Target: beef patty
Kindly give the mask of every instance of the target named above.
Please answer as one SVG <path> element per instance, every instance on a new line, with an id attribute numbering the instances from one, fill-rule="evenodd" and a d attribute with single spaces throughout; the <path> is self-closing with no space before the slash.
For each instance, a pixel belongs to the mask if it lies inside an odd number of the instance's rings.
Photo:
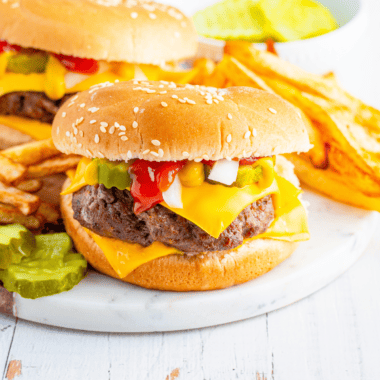
<path id="1" fill-rule="evenodd" d="M 267 196 L 245 208 L 225 231 L 216 239 L 211 236 L 193 223 L 160 205 L 155 206 L 149 210 L 138 215 L 133 214 L 133 198 L 128 190 L 121 191 L 116 188 L 107 189 L 102 185 L 86 186 L 73 194 L 72 205 L 74 212 L 74 218 L 83 226 L 102 236 L 114 238 L 124 241 L 134 242 L 146 247 L 150 245 L 156 240 L 187 253 L 227 250 L 234 248 L 242 244 L 244 239 L 252 237 L 265 232 L 274 218 L 274 210 L 271 196 Z"/>
<path id="2" fill-rule="evenodd" d="M 53 100 L 49 98 L 42 92 L 13 92 L 0 97 L 0 114 L 5 115 L 12 115 L 29 118 L 41 121 L 41 122 L 52 123 L 55 115 L 60 107 L 67 99 L 74 94 L 68 94 L 58 100 Z"/>

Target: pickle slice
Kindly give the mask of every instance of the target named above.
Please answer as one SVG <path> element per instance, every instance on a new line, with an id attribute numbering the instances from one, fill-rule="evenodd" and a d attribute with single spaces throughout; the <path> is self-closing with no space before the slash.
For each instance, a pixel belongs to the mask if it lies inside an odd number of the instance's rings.
<path id="1" fill-rule="evenodd" d="M 29 257 L 23 258 L 20 263 L 9 265 L 7 269 L 0 272 L 0 279 L 7 290 L 11 292 L 18 292 L 22 297 L 33 299 L 51 295 L 70 290 L 81 281 L 85 274 L 87 263 L 81 254 L 73 253 L 71 240 L 66 233 L 58 233 L 60 234 L 40 235 L 36 236 L 36 248 Z"/>
<path id="2" fill-rule="evenodd" d="M 251 184 L 256 183 L 263 177 L 263 170 L 262 166 L 258 165 L 259 166 L 254 167 L 251 165 L 243 165 L 239 167 L 236 181 L 231 185 L 237 187 L 241 188 Z"/>
<path id="3" fill-rule="evenodd" d="M 5 269 L 11 264 L 15 264 L 20 262 L 22 258 L 30 255 L 36 245 L 34 235 L 27 229 L 23 226 L 19 224 L 11 224 L 13 225 L 1 226 L 0 229 L 0 269 Z"/>
<path id="4" fill-rule="evenodd" d="M 48 59 L 48 55 L 39 53 L 35 54 L 24 54 L 20 53 L 14 55 L 9 58 L 7 66 L 7 70 L 14 73 L 18 73 L 26 75 L 32 73 L 44 73 Z"/>
<path id="5" fill-rule="evenodd" d="M 118 188 L 120 190 L 124 190 L 131 186 L 131 178 L 128 171 L 130 164 L 125 162 L 112 162 L 102 159 L 98 159 L 98 178 L 99 184 L 103 184 L 107 189 L 114 187 Z"/>

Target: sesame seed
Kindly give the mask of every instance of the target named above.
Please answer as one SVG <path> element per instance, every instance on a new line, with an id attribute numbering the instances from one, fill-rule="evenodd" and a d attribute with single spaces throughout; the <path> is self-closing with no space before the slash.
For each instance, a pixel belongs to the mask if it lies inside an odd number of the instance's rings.
<path id="1" fill-rule="evenodd" d="M 76 103 L 70 103 L 69 102 L 68 107 L 70 107 Z"/>
<path id="2" fill-rule="evenodd" d="M 232 137 L 231 134 L 229 134 L 226 139 L 227 143 L 230 143 L 232 141 Z"/>
<path id="3" fill-rule="evenodd" d="M 151 19 L 156 19 L 157 18 L 156 14 L 152 13 L 150 13 L 149 16 Z"/>
<path id="4" fill-rule="evenodd" d="M 159 154 L 157 152 L 151 151 L 150 153 L 155 156 L 158 157 L 159 157 Z"/>
<path id="5" fill-rule="evenodd" d="M 96 120 L 92 120 L 91 119 L 90 124 L 92 124 L 96 123 Z"/>
<path id="6" fill-rule="evenodd" d="M 151 151 L 148 149 L 144 151 L 143 152 L 144 155 L 149 153 Z"/>
<path id="7" fill-rule="evenodd" d="M 251 136 L 251 132 L 249 131 L 248 131 L 244 134 L 244 138 L 247 139 Z"/>
<path id="8" fill-rule="evenodd" d="M 173 94 L 172 97 L 174 99 L 178 99 L 178 96 L 175 94 Z"/>
<path id="9" fill-rule="evenodd" d="M 159 92 L 159 94 L 166 94 L 168 92 L 166 91 L 163 91 Z"/>
<path id="10" fill-rule="evenodd" d="M 133 88 L 133 90 L 142 90 L 142 88 L 140 87 L 137 87 Z"/>
<path id="11" fill-rule="evenodd" d="M 160 141 L 156 140 L 152 140 L 151 143 L 156 146 L 160 146 L 161 145 Z"/>
<path id="12" fill-rule="evenodd" d="M 132 12 L 131 15 L 132 18 L 135 19 L 138 17 L 138 13 L 136 12 Z"/>
<path id="13" fill-rule="evenodd" d="M 186 99 L 187 103 L 190 104 L 195 105 L 196 103 L 196 102 L 190 99 Z"/>
<path id="14" fill-rule="evenodd" d="M 189 157 L 191 155 L 187 152 L 185 151 L 181 154 L 185 157 Z"/>
<path id="15" fill-rule="evenodd" d="M 111 126 L 109 130 L 109 134 L 113 134 L 114 133 L 116 128 L 114 127 L 116 126 Z"/>
<path id="16" fill-rule="evenodd" d="M 76 123 L 77 125 L 81 124 L 84 120 L 84 118 L 82 117 L 78 119 L 77 118 Z"/>
<path id="17" fill-rule="evenodd" d="M 92 107 L 87 110 L 93 113 L 97 112 L 97 111 L 100 109 L 96 107 Z"/>
<path id="18" fill-rule="evenodd" d="M 104 158 L 105 157 L 104 154 L 103 155 L 100 151 L 97 153 L 99 157 Z"/>
<path id="19" fill-rule="evenodd" d="M 103 126 L 100 127 L 101 132 L 106 133 L 107 131 L 105 127 Z"/>
<path id="20" fill-rule="evenodd" d="M 252 130 L 252 135 L 256 137 L 257 135 L 257 130 L 255 129 Z"/>
<path id="21" fill-rule="evenodd" d="M 118 128 L 122 131 L 126 131 L 126 127 L 123 125 L 122 125 Z"/>
<path id="22" fill-rule="evenodd" d="M 81 106 L 79 107 L 84 108 L 85 107 L 85 103 L 83 103 L 79 105 Z"/>
<path id="23" fill-rule="evenodd" d="M 94 139 L 95 143 L 99 143 L 100 139 L 98 134 L 95 134 L 95 138 Z"/>
<path id="24" fill-rule="evenodd" d="M 231 113 L 228 113 L 227 118 L 228 116 L 228 119 L 232 120 L 232 116 Z"/>
<path id="25" fill-rule="evenodd" d="M 82 148 L 82 144 L 80 142 L 78 145 L 78 148 Z"/>
<path id="26" fill-rule="evenodd" d="M 128 137 L 126 136 L 122 136 L 121 139 L 123 141 L 127 141 L 128 139 Z"/>
<path id="27" fill-rule="evenodd" d="M 94 155 L 90 152 L 92 151 L 89 151 L 87 148 L 86 150 L 86 154 L 90 156 Z"/>
<path id="28" fill-rule="evenodd" d="M 186 100 L 182 99 L 179 98 L 178 101 L 183 104 L 186 103 Z"/>
<path id="29" fill-rule="evenodd" d="M 151 89 L 147 89 L 146 92 L 150 94 L 156 93 L 156 90 Z"/>
<path id="30" fill-rule="evenodd" d="M 163 107 L 167 107 L 169 105 L 165 102 L 161 102 L 161 104 Z"/>
<path id="31" fill-rule="evenodd" d="M 71 98 L 72 103 L 73 102 L 78 99 L 78 95 L 75 95 L 75 96 Z"/>
<path id="32" fill-rule="evenodd" d="M 160 83 L 168 85 L 170 83 L 167 81 L 161 80 Z"/>
<path id="33" fill-rule="evenodd" d="M 117 135 L 120 136 L 124 135 L 127 133 L 125 132 L 121 132 Z"/>
<path id="34" fill-rule="evenodd" d="M 66 112 L 62 112 L 62 115 L 61 115 L 63 118 L 66 117 Z"/>
<path id="35" fill-rule="evenodd" d="M 78 134 L 78 129 L 74 126 L 73 128 L 75 136 L 76 135 Z"/>
<path id="36" fill-rule="evenodd" d="M 56 130 L 57 136 L 59 133 L 59 128 L 60 130 L 59 125 Z"/>
<path id="37" fill-rule="evenodd" d="M 209 160 L 209 156 L 206 154 L 205 154 L 201 157 L 205 160 Z"/>
<path id="38" fill-rule="evenodd" d="M 138 126 L 137 120 L 136 122 L 135 120 L 132 124 L 133 129 L 134 128 L 137 128 Z"/>
<path id="39" fill-rule="evenodd" d="M 108 127 L 108 123 L 106 122 L 101 122 L 100 125 L 104 127 Z"/>
<path id="40" fill-rule="evenodd" d="M 277 111 L 275 109 L 271 108 L 268 109 L 271 113 L 276 114 L 277 114 Z"/>
<path id="41" fill-rule="evenodd" d="M 201 162 L 202 160 L 202 158 L 196 158 L 195 157 L 194 162 Z"/>
<path id="42" fill-rule="evenodd" d="M 66 131 L 66 136 L 69 137 L 70 136 L 70 132 L 68 131 Z"/>
<path id="43" fill-rule="evenodd" d="M 114 124 L 116 128 L 119 128 L 120 126 L 121 125 L 117 122 L 114 123 Z"/>
<path id="44" fill-rule="evenodd" d="M 163 157 L 164 153 L 163 149 L 160 148 L 158 151 L 160 157 Z"/>
<path id="45" fill-rule="evenodd" d="M 84 136 L 84 133 L 81 129 L 79 132 L 79 136 L 82 137 Z"/>
<path id="46" fill-rule="evenodd" d="M 213 103 L 212 99 L 208 99 L 206 102 L 206 103 L 212 105 L 210 104 L 214 104 Z"/>
<path id="47" fill-rule="evenodd" d="M 219 104 L 219 101 L 217 99 L 213 99 L 213 101 L 217 104 Z"/>
<path id="48" fill-rule="evenodd" d="M 135 115 L 139 110 L 139 107 L 135 107 L 134 110 Z"/>

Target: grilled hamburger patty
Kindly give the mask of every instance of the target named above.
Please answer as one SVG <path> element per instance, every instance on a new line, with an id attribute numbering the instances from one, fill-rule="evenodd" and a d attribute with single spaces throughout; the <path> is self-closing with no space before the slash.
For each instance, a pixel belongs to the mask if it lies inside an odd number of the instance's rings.
<path id="1" fill-rule="evenodd" d="M 60 107 L 67 99 L 74 94 L 68 94 L 58 100 L 53 100 L 47 97 L 44 93 L 38 92 L 15 92 L 4 95 L 0 97 L 0 114 L 5 115 L 12 115 L 29 118 L 41 121 L 41 122 L 52 123 L 55 115 Z"/>
<path id="2" fill-rule="evenodd" d="M 226 230 L 216 239 L 211 236 L 193 223 L 160 205 L 155 206 L 149 210 L 138 215 L 133 214 L 133 198 L 128 190 L 121 191 L 116 188 L 107 189 L 102 185 L 86 186 L 73 194 L 72 205 L 74 212 L 74 218 L 83 226 L 100 235 L 140 244 L 145 247 L 149 246 L 156 240 L 187 253 L 227 250 L 234 248 L 242 244 L 244 239 L 252 237 L 265 232 L 274 218 L 274 210 L 271 196 L 267 196 L 245 208 Z"/>

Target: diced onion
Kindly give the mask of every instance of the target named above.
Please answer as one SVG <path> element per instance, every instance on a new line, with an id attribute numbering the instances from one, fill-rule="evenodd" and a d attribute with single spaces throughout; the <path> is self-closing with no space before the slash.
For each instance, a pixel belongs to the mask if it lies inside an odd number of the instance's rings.
<path id="1" fill-rule="evenodd" d="M 236 180 L 239 167 L 239 161 L 236 161 L 223 159 L 218 161 L 214 164 L 208 177 L 208 179 L 227 185 L 232 185 Z"/>
<path id="2" fill-rule="evenodd" d="M 134 79 L 139 80 L 148 80 L 148 79 L 142 70 L 138 65 L 135 65 L 134 69 L 135 69 Z"/>
<path id="3" fill-rule="evenodd" d="M 168 190 L 162 193 L 164 201 L 166 202 L 169 207 L 182 209 L 183 208 L 182 197 L 182 186 L 178 176 L 175 176 L 175 178 L 173 182 L 170 186 Z"/>
<path id="4" fill-rule="evenodd" d="M 68 89 L 72 88 L 79 83 L 80 83 L 91 76 L 89 75 L 81 74 L 79 73 L 69 72 L 65 74 L 65 83 L 66 89 Z"/>

